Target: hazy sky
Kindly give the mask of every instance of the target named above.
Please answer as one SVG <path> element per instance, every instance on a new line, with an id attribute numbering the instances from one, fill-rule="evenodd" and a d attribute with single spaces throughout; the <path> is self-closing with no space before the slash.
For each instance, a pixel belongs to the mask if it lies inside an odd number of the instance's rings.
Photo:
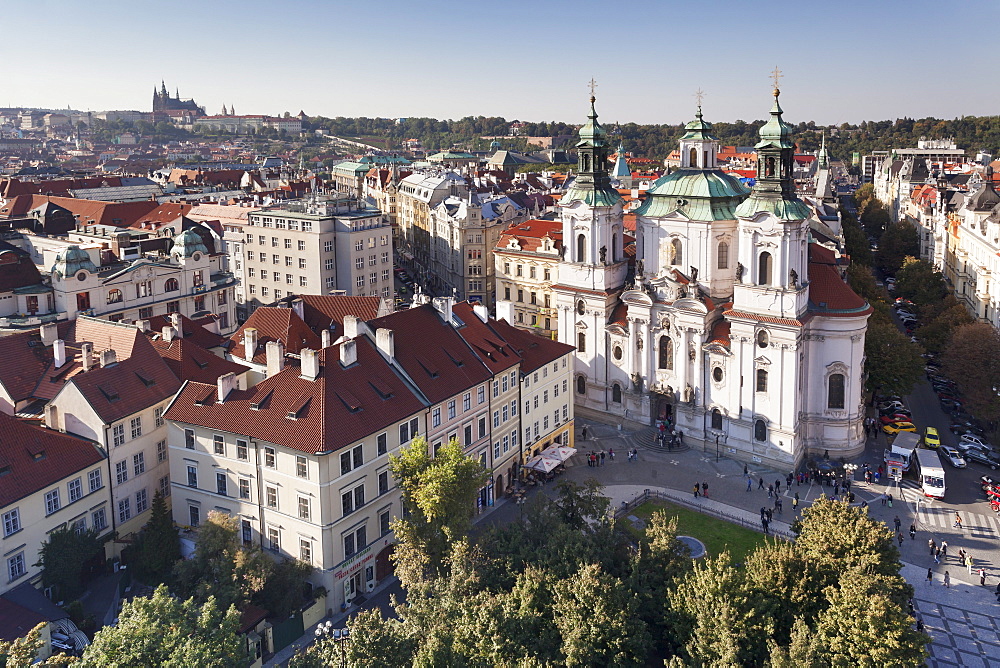
<path id="1" fill-rule="evenodd" d="M 471 115 L 502 116 L 510 120 L 581 122 L 586 111 L 589 79 L 597 78 L 598 112 L 604 122 L 677 123 L 692 118 L 695 90 L 702 88 L 707 121 L 764 118 L 770 106 L 770 71 L 777 65 L 784 73 L 781 84 L 786 120 L 832 123 L 928 116 L 994 115 L 1000 113 L 1000 95 L 991 69 L 990 35 L 1000 20 L 999 0 L 969 0 L 959 5 L 921 0 L 758 1 L 702 0 L 618 3 L 589 0 L 416 1 L 390 0 L 205 0 L 191 4 L 143 0 L 4 0 L 0 7 L 4 34 L 0 106 L 150 110 L 152 89 L 165 79 L 168 89 L 196 99 L 210 114 L 232 104 L 238 113 L 305 112 L 309 115 L 460 118 Z"/>

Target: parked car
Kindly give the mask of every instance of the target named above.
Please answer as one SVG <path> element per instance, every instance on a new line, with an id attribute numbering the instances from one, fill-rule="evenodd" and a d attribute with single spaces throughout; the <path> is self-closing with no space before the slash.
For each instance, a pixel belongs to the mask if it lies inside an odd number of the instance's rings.
<path id="1" fill-rule="evenodd" d="M 938 430 L 934 427 L 927 427 L 925 430 L 924 439 L 924 443 L 926 447 L 934 449 L 939 448 L 941 444 Z"/>
<path id="2" fill-rule="evenodd" d="M 879 420 L 882 425 L 889 424 L 895 422 L 907 422 L 911 421 L 911 415 L 908 413 L 903 413 L 898 412 L 880 416 Z"/>
<path id="3" fill-rule="evenodd" d="M 883 426 L 882 428 L 885 434 L 890 435 L 895 435 L 903 431 L 912 432 L 916 432 L 916 426 L 911 422 L 907 422 L 897 421 Z"/>
<path id="4" fill-rule="evenodd" d="M 956 468 L 965 468 L 967 463 L 961 453 L 953 447 L 947 446 L 941 446 L 938 450 L 942 459 Z"/>
<path id="5" fill-rule="evenodd" d="M 893 407 L 880 412 L 880 417 L 903 415 L 903 421 L 911 421 L 912 412 L 904 408 L 897 408 Z"/>
<path id="6" fill-rule="evenodd" d="M 977 447 L 970 447 L 965 452 L 964 457 L 967 461 L 979 463 L 988 466 L 993 470 L 1000 468 L 1000 456 L 989 450 L 981 449 Z"/>
<path id="7" fill-rule="evenodd" d="M 950 399 L 940 399 L 940 403 L 941 407 L 945 412 L 949 412 L 957 410 L 961 408 L 961 404 L 957 401 Z"/>
<path id="8" fill-rule="evenodd" d="M 902 402 L 897 400 L 881 402 L 878 406 L 878 410 L 900 409 L 905 408 Z"/>
<path id="9" fill-rule="evenodd" d="M 961 436 L 958 443 L 966 443 L 970 445 L 989 450 L 992 448 L 985 440 L 974 434 L 966 433 Z"/>

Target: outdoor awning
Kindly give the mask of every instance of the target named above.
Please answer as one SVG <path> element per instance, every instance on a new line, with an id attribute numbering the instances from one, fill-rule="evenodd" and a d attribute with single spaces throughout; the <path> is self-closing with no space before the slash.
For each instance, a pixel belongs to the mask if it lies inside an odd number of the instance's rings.
<path id="1" fill-rule="evenodd" d="M 555 458 L 541 454 L 531 458 L 525 463 L 525 468 L 533 469 L 547 473 L 551 471 L 561 464 L 561 461 Z"/>
<path id="2" fill-rule="evenodd" d="M 578 451 L 573 447 L 554 445 L 542 451 L 541 455 L 551 457 L 557 459 L 561 462 L 565 462 Z"/>

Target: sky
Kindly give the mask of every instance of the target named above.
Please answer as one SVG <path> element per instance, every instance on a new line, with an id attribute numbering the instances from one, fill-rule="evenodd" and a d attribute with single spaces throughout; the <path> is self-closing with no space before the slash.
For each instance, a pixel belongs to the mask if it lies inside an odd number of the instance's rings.
<path id="1" fill-rule="evenodd" d="M 509 120 L 581 122 L 587 111 L 588 81 L 596 79 L 597 111 L 604 123 L 680 123 L 693 117 L 696 90 L 702 90 L 706 121 L 764 119 L 771 105 L 771 70 L 781 68 L 781 101 L 786 120 L 835 124 L 874 119 L 1000 115 L 1000 92 L 989 69 L 989 30 L 1000 22 L 1000 1 L 970 0 L 959 5 L 923 0 L 678 1 L 506 0 L 499 2 L 435 0 L 203 0 L 199 3 L 166 3 L 147 0 L 4 0 L 0 14 L 5 36 L 0 106 L 91 110 L 128 109 L 150 111 L 153 87 L 164 80 L 169 90 L 194 99 L 213 115 L 225 104 L 240 113 L 340 116 L 461 118 L 467 116 L 501 116 Z"/>

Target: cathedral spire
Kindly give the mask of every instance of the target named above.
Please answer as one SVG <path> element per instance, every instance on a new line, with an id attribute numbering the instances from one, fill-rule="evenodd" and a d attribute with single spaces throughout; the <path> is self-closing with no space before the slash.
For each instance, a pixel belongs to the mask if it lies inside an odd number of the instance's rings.
<path id="1" fill-rule="evenodd" d="M 567 203 L 580 199 L 590 205 L 611 206 L 618 202 L 621 198 L 620 194 L 612 187 L 608 170 L 608 134 L 599 122 L 595 106 L 596 98 L 594 94 L 595 81 L 591 79 L 590 111 L 587 122 L 578 131 L 579 140 L 576 144 L 578 155 L 578 173 L 573 183 L 561 200 Z"/>
<path id="2" fill-rule="evenodd" d="M 825 144 L 825 131 L 823 131 L 821 141 L 821 148 L 818 155 L 818 167 L 821 169 L 827 169 L 829 166 L 829 158 Z"/>

